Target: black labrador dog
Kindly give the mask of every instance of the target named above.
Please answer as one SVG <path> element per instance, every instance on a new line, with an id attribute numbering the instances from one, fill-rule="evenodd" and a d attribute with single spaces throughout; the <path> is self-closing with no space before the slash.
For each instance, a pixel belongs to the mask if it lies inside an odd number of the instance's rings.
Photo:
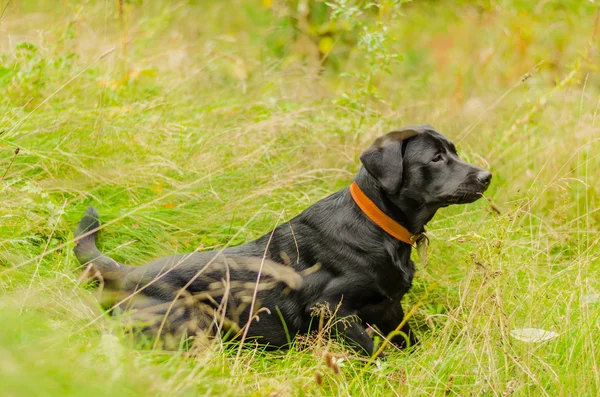
<path id="1" fill-rule="evenodd" d="M 199 252 L 162 258 L 140 267 L 125 266 L 101 254 L 95 246 L 98 214 L 91 208 L 76 230 L 75 254 L 82 264 L 87 264 L 106 281 L 107 286 L 128 296 L 118 302 L 117 306 L 135 313 L 143 313 L 145 309 L 158 315 L 159 321 L 150 320 L 159 335 L 166 330 L 190 334 L 197 328 L 213 328 L 218 332 L 238 325 L 246 337 L 258 337 L 260 342 L 275 347 L 285 347 L 296 335 L 308 333 L 315 329 L 314 307 L 329 308 L 333 317 L 345 319 L 332 328 L 365 354 L 372 355 L 374 351 L 373 341 L 366 331 L 366 325 L 376 326 L 383 335 L 390 335 L 404 319 L 401 298 L 411 288 L 415 267 L 410 258 L 414 242 L 422 236 L 425 226 L 440 208 L 455 204 L 471 203 L 479 199 L 490 184 L 491 173 L 460 160 L 454 145 L 430 125 L 418 125 L 391 132 L 377 139 L 360 157 L 362 165 L 351 187 L 337 192 L 315 203 L 293 219 L 254 241 L 219 251 Z M 400 348 L 417 340 L 407 324 L 390 338 Z"/>

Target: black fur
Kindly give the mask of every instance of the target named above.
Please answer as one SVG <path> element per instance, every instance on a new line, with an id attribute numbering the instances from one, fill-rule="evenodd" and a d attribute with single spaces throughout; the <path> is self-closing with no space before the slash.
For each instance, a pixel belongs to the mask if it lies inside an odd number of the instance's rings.
<path id="1" fill-rule="evenodd" d="M 377 326 L 384 335 L 391 333 L 404 319 L 401 298 L 411 287 L 415 269 L 410 257 L 412 247 L 390 236 L 362 213 L 346 188 L 316 203 L 291 220 L 261 238 L 243 245 L 226 249 L 218 256 L 216 251 L 174 256 L 160 259 L 140 267 L 124 266 L 101 254 L 94 245 L 95 233 L 80 239 L 75 251 L 81 263 L 90 262 L 101 275 L 107 274 L 118 281 L 117 287 L 128 292 L 143 288 L 142 294 L 147 300 L 141 306 L 156 307 L 172 302 L 181 291 L 193 296 L 204 293 L 214 281 L 224 277 L 227 260 L 242 263 L 237 271 L 229 273 L 230 280 L 257 281 L 256 265 L 264 256 L 270 266 L 290 265 L 302 281 L 291 287 L 276 276 L 270 276 L 277 286 L 259 293 L 260 306 L 270 311 L 259 314 L 260 321 L 252 321 L 248 331 L 249 336 L 258 337 L 264 343 L 279 347 L 284 346 L 296 335 L 310 332 L 314 321 L 311 311 L 319 304 L 330 308 L 339 317 L 347 317 L 347 321 L 337 323 L 337 330 L 367 354 L 373 355 L 373 341 L 364 330 L 367 324 Z M 459 160 L 453 144 L 427 124 L 392 132 L 376 140 L 361 157 L 363 165 L 354 180 L 369 198 L 383 211 L 415 234 L 424 232 L 424 227 L 440 207 L 476 201 L 488 187 L 491 177 L 490 173 Z M 416 343 L 416 339 L 408 325 L 403 325 L 403 335 L 392 336 L 392 342 L 399 346 Z M 97 227 L 97 213 L 91 208 L 81 222 L 78 234 Z M 245 326 L 250 316 L 249 307 L 240 312 L 227 311 L 226 317 L 234 317 L 239 326 Z M 219 265 L 214 269 L 197 273 L 212 261 Z M 224 302 L 221 298 L 212 303 L 213 310 Z M 217 320 L 196 321 L 205 327 Z M 319 270 L 310 271 L 318 263 Z M 244 263 L 253 265 L 251 271 Z M 183 309 L 184 318 L 190 319 Z"/>

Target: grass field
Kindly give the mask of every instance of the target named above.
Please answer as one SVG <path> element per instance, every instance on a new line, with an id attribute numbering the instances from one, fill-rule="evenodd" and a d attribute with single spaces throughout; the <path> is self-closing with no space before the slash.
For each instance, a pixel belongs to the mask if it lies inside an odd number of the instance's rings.
<path id="1" fill-rule="evenodd" d="M 0 388 L 2 396 L 97 395 L 202 395 L 305 396 L 314 395 L 597 396 L 600 392 L 600 115 L 600 97 L 598 5 L 591 1 L 528 1 L 520 0 L 379 2 L 379 9 L 361 1 L 272 1 L 268 0 L 126 1 L 1 1 L 0 42 Z M 218 343 L 190 354 L 139 349 L 118 324 L 103 314 L 91 291 L 78 284 L 80 270 L 72 252 L 73 228 L 89 204 L 97 206 L 104 222 L 101 249 L 123 263 L 140 264 L 159 256 L 239 244 L 260 236 L 330 193 L 348 186 L 359 167 L 358 155 L 375 137 L 401 125 L 431 123 L 456 143 L 463 158 L 493 171 L 494 177 L 487 201 L 441 210 L 428 227 L 431 243 L 428 267 L 420 267 L 404 307 L 418 306 L 410 320 L 423 343 L 411 353 L 388 350 L 388 360 L 380 366 L 367 365 L 345 346 L 321 341 L 303 349 L 269 353 L 250 347 L 241 351 Z M 510 331 L 535 327 L 559 334 L 551 341 L 530 343 L 513 338 Z M 326 365 L 327 351 L 344 360 L 338 374 Z"/>

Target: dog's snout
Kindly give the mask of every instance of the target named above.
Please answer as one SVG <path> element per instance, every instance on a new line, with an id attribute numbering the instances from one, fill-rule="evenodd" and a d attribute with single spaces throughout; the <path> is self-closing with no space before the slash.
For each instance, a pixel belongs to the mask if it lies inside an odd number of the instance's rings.
<path id="1" fill-rule="evenodd" d="M 490 183 L 491 181 L 492 175 L 490 172 L 483 170 L 477 174 L 477 178 L 480 183 L 487 187 Z"/>

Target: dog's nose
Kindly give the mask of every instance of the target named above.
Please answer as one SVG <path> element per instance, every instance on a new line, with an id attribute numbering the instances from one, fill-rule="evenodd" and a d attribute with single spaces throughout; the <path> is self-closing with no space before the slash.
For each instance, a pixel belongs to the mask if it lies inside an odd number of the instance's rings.
<path id="1" fill-rule="evenodd" d="M 487 187 L 490 183 L 491 181 L 492 175 L 490 172 L 483 170 L 477 174 L 477 178 L 480 183 Z"/>

